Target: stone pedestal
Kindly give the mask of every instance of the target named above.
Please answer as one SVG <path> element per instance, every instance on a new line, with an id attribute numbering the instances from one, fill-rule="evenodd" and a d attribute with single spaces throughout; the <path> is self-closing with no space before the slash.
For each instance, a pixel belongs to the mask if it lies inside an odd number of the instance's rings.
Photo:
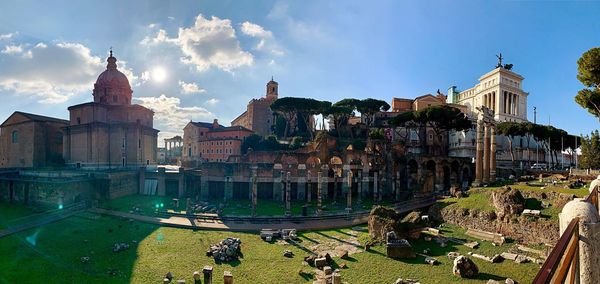
<path id="1" fill-rule="evenodd" d="M 212 279 L 213 267 L 211 266 L 204 266 L 203 271 L 202 270 L 204 277 L 204 284 L 212 284 Z"/>
<path id="2" fill-rule="evenodd" d="M 224 284 L 231 284 L 235 283 L 233 281 L 233 276 L 231 272 L 229 271 L 224 271 Z"/>

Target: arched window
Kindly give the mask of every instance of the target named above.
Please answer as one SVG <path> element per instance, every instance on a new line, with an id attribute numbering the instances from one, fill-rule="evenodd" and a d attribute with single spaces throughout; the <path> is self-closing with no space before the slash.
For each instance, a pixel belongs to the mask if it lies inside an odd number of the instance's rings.
<path id="1" fill-rule="evenodd" d="M 18 131 L 16 130 L 15 129 L 12 133 L 11 137 L 12 139 L 12 143 L 18 143 Z"/>

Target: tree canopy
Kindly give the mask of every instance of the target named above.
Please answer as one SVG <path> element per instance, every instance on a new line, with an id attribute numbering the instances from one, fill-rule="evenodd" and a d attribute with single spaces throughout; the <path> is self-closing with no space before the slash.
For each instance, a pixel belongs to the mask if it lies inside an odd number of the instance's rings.
<path id="1" fill-rule="evenodd" d="M 575 98 L 575 101 L 593 115 L 600 119 L 600 47 L 596 47 L 585 52 L 577 61 L 578 67 L 578 73 L 577 78 L 586 88 L 579 91 Z"/>

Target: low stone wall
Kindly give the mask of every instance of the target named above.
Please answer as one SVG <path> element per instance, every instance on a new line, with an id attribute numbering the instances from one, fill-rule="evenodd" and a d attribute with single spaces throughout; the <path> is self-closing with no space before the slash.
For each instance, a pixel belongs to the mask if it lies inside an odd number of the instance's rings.
<path id="1" fill-rule="evenodd" d="M 520 242 L 531 244 L 545 243 L 554 245 L 557 241 L 559 237 L 559 225 L 557 221 L 546 220 L 542 219 L 533 219 L 523 216 L 514 215 L 503 219 L 498 218 L 494 212 L 491 212 L 451 207 L 442 208 L 443 204 L 437 203 L 430 208 L 429 212 L 430 216 L 436 220 L 456 225 L 463 228 L 474 229 L 498 233 Z"/>

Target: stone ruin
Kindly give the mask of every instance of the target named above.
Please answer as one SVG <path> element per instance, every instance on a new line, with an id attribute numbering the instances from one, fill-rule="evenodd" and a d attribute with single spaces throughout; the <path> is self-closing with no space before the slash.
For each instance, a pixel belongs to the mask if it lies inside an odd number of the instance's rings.
<path id="1" fill-rule="evenodd" d="M 270 242 L 277 238 L 280 238 L 287 241 L 288 240 L 296 240 L 298 239 L 296 229 L 282 229 L 278 230 L 272 229 L 262 229 L 260 233 L 260 237 L 265 241 Z"/>
<path id="2" fill-rule="evenodd" d="M 524 210 L 525 206 L 525 199 L 519 190 L 513 189 L 509 186 L 505 186 L 502 190 L 497 191 L 493 191 L 491 195 L 492 203 L 496 210 L 496 215 L 501 218 L 507 216 L 520 214 Z"/>
<path id="3" fill-rule="evenodd" d="M 375 240 L 386 241 L 387 237 L 387 233 L 392 231 L 396 233 L 397 238 L 402 239 L 411 237 L 411 232 L 420 232 L 423 227 L 424 229 L 427 218 L 423 218 L 419 212 L 414 211 L 410 213 L 403 218 L 401 218 L 401 214 L 398 213 L 393 209 L 381 206 L 376 206 L 371 210 L 368 221 L 368 228 L 370 237 Z"/>
<path id="4" fill-rule="evenodd" d="M 233 238 L 229 237 L 216 244 L 212 244 L 207 252 L 206 251 L 206 256 L 212 256 L 216 263 L 220 263 L 229 262 L 236 260 L 242 256 L 241 247 L 241 240 L 238 238 Z"/>
<path id="5" fill-rule="evenodd" d="M 386 253 L 388 257 L 393 258 L 415 258 L 417 254 L 413 251 L 412 247 L 406 239 L 398 239 L 394 231 L 392 231 L 387 233 L 386 238 Z"/>
<path id="6" fill-rule="evenodd" d="M 115 243 L 113 246 L 112 251 L 115 253 L 129 249 L 129 244 L 125 243 Z"/>
<path id="7" fill-rule="evenodd" d="M 453 274 L 461 277 L 462 278 L 472 278 L 477 277 L 479 273 L 479 269 L 473 261 L 467 257 L 462 255 L 455 258 L 453 264 Z"/>

